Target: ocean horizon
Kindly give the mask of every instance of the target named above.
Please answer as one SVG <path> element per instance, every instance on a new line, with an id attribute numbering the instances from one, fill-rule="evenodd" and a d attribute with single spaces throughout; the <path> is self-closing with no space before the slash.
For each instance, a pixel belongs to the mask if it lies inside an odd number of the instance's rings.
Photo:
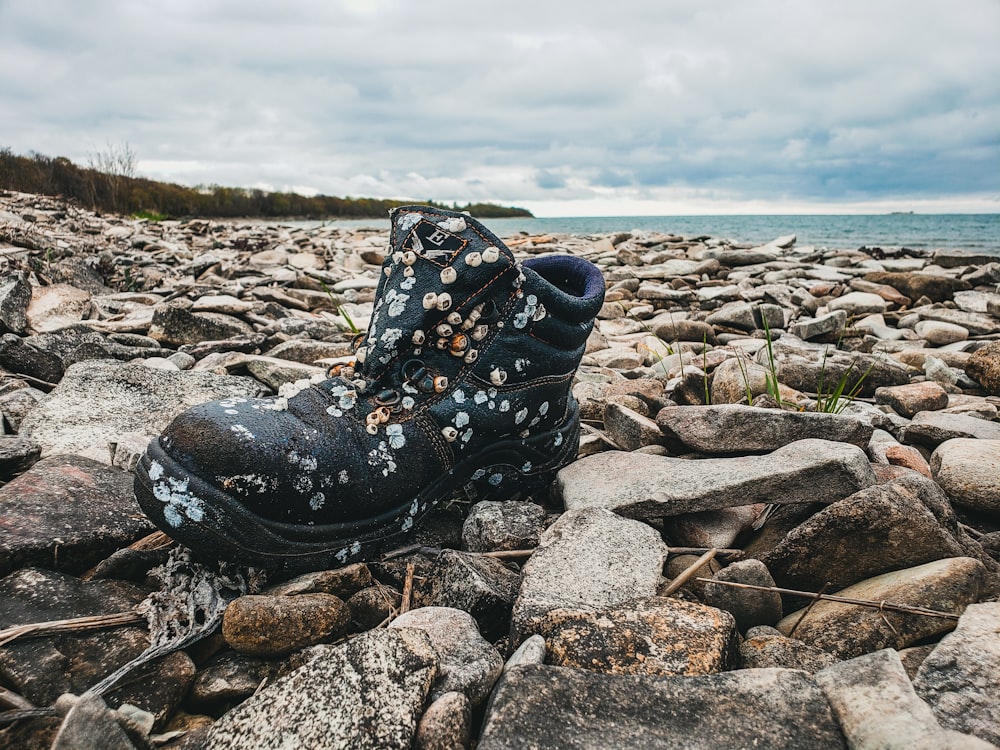
<path id="1" fill-rule="evenodd" d="M 555 217 L 484 219 L 483 223 L 501 238 L 527 233 L 531 235 L 550 234 L 596 235 L 625 232 L 655 232 L 691 237 L 705 236 L 743 243 L 764 244 L 778 237 L 795 234 L 798 246 L 836 249 L 857 249 L 861 247 L 908 248 L 919 250 L 954 249 L 1000 256 L 1000 214 L 939 214 L 892 213 L 888 214 L 820 214 L 641 216 L 607 217 Z M 327 223 L 337 226 L 388 229 L 388 220 L 367 219 L 363 220 L 335 220 Z M 317 222 L 293 222 L 314 227 Z"/>

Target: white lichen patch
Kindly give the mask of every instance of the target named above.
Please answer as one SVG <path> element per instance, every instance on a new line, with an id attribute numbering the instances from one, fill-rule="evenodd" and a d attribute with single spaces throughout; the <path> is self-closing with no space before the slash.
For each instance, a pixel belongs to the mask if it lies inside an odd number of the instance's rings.
<path id="1" fill-rule="evenodd" d="M 163 471 L 161 465 L 158 474 L 161 479 L 154 480 L 152 488 L 154 497 L 165 504 L 163 512 L 165 521 L 173 528 L 177 528 L 181 526 L 186 518 L 196 523 L 201 522 L 204 517 L 205 504 L 200 498 L 188 491 L 189 478 L 179 479 L 172 477 L 167 477 L 163 480 Z"/>
<path id="2" fill-rule="evenodd" d="M 405 446 L 405 437 L 403 434 L 403 429 L 401 424 L 391 424 L 386 427 L 386 433 L 389 445 L 394 449 L 399 449 Z"/>
<path id="3" fill-rule="evenodd" d="M 515 417 L 515 424 L 519 424 L 523 422 L 527 417 L 528 413 L 528 409 L 525 407 L 516 412 Z"/>
<path id="4" fill-rule="evenodd" d="M 461 428 L 469 424 L 470 419 L 468 413 L 464 411 L 458 411 L 453 420 L 454 423 L 457 428 Z"/>
<path id="5" fill-rule="evenodd" d="M 325 503 L 325 495 L 321 492 L 317 492 L 310 498 L 309 503 L 310 508 L 315 511 L 323 507 Z"/>
<path id="6" fill-rule="evenodd" d="M 349 481 L 349 475 L 347 469 L 342 469 L 338 474 L 337 479 L 338 483 L 342 484 L 347 484 Z"/>
<path id="7" fill-rule="evenodd" d="M 247 440 L 254 440 L 255 438 L 254 434 L 242 424 L 231 425 L 230 430 L 238 436 Z"/>
<path id="8" fill-rule="evenodd" d="M 453 400 L 458 404 L 463 404 L 466 400 L 466 396 L 463 390 L 459 388 L 460 389 L 456 389 L 452 395 Z"/>

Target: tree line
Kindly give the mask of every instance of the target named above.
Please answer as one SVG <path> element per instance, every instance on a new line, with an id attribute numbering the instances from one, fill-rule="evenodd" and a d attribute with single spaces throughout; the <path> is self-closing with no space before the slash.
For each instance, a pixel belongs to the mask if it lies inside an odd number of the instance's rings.
<path id="1" fill-rule="evenodd" d="M 240 217 L 324 219 L 333 218 L 384 218 L 392 208 L 416 201 L 369 198 L 346 198 L 322 195 L 312 196 L 214 185 L 194 188 L 135 176 L 135 153 L 126 145 L 112 147 L 92 158 L 89 166 L 81 167 L 64 157 L 50 157 L 33 152 L 26 156 L 14 154 L 9 147 L 0 148 L 0 189 L 62 197 L 95 211 L 162 218 L 236 218 Z M 531 217 L 531 213 L 525 209 L 482 203 L 444 205 L 433 201 L 419 201 L 436 207 L 465 211 L 478 218 Z"/>

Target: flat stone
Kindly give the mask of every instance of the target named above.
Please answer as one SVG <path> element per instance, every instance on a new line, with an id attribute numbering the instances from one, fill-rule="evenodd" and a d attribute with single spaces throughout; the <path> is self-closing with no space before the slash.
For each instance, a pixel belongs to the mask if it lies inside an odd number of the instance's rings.
<path id="1" fill-rule="evenodd" d="M 862 292 L 850 292 L 830 301 L 827 306 L 830 311 L 843 311 L 850 316 L 885 312 L 888 307 L 886 300 L 877 294 Z"/>
<path id="2" fill-rule="evenodd" d="M 221 313 L 207 312 L 194 312 L 175 305 L 167 304 L 155 308 L 148 335 L 159 342 L 172 347 L 209 341 L 221 340 L 255 333 L 251 326 L 238 318 Z"/>
<path id="3" fill-rule="evenodd" d="M 26 472 L 0 488 L 0 577 L 29 564 L 74 572 L 83 571 L 154 529 L 137 504 L 132 489 L 132 476 L 125 472 L 80 456 L 60 455 L 41 460 Z"/>
<path id="4" fill-rule="evenodd" d="M 973 735 L 1000 746 L 1000 682 L 996 679 L 1000 671 L 1000 602 L 971 604 L 962 615 L 954 632 L 945 636 L 921 665 L 914 682 L 914 688 L 919 696 L 929 703 L 941 725 L 947 728 Z"/>
<path id="5" fill-rule="evenodd" d="M 807 350 L 785 345 L 780 339 L 774 346 L 775 366 L 778 381 L 798 391 L 828 395 L 834 392 L 842 380 L 845 384 L 843 393 L 850 393 L 857 389 L 856 395 L 863 398 L 873 397 L 876 388 L 910 383 L 910 370 L 899 362 L 888 357 L 858 352 L 847 352 L 830 348 L 825 358 L 822 352 Z M 758 362 L 767 362 L 765 354 L 758 354 Z"/>
<path id="6" fill-rule="evenodd" d="M 843 310 L 835 310 L 823 315 L 812 318 L 801 318 L 789 328 L 790 333 L 804 340 L 808 340 L 837 334 L 845 329 L 849 315 Z"/>
<path id="7" fill-rule="evenodd" d="M 111 462 L 108 444 L 124 433 L 144 433 L 151 438 L 160 433 L 177 414 L 195 405 L 224 398 L 257 396 L 261 391 L 260 385 L 246 378 L 223 376 L 202 372 L 169 372 L 111 360 L 93 360 L 72 365 L 57 386 L 23 421 L 20 433 L 41 444 L 43 457 L 57 453 L 73 453 L 107 463 Z"/>
<path id="8" fill-rule="evenodd" d="M 27 310 L 28 326 L 37 333 L 55 331 L 80 322 L 91 311 L 91 296 L 88 292 L 66 284 L 54 284 L 47 286 L 37 286 L 32 288 L 32 298 Z"/>
<path id="9" fill-rule="evenodd" d="M 672 598 L 653 597 L 616 604 L 611 608 L 594 611 L 563 608 L 550 611 L 538 624 L 538 633 L 545 638 L 548 664 L 613 674 L 682 675 L 708 674 L 728 670 L 734 663 L 738 639 L 735 621 L 729 613 L 713 607 Z"/>
<path id="10" fill-rule="evenodd" d="M 822 748 L 830 750 L 847 747 L 823 694 L 813 680 L 803 672 L 791 670 L 746 670 L 693 677 L 665 677 L 634 675 L 611 675 L 546 666 L 524 666 L 509 671 L 499 681 L 486 716 L 478 750 L 564 749 L 597 750 L 632 747 L 669 750 L 718 750 L 722 748 Z"/>
<path id="11" fill-rule="evenodd" d="M 189 705 L 197 710 L 214 711 L 220 706 L 236 704 L 252 696 L 264 680 L 272 678 L 277 670 L 277 662 L 228 650 L 213 658 L 197 672 L 187 699 Z"/>
<path id="12" fill-rule="evenodd" d="M 263 593 L 275 596 L 291 596 L 303 594 L 318 593 L 331 594 L 341 599 L 345 600 L 362 589 L 372 585 L 373 580 L 369 567 L 362 563 L 355 563 L 341 568 L 309 572 L 268 588 Z"/>
<path id="13" fill-rule="evenodd" d="M 917 696 L 897 652 L 891 649 L 884 649 L 833 665 L 815 674 L 815 679 L 825 694 L 851 748 L 884 748 L 888 750 L 937 750 L 941 748 L 988 748 L 990 744 L 983 742 L 975 743 L 974 739 L 942 729 L 929 706 Z"/>
<path id="14" fill-rule="evenodd" d="M 905 443 L 914 443 L 934 448 L 946 441 L 957 438 L 964 438 L 993 441 L 1000 440 L 1000 423 L 965 414 L 930 411 L 917 413 L 903 431 L 901 439 Z"/>
<path id="15" fill-rule="evenodd" d="M 666 406 L 656 415 L 656 422 L 665 435 L 681 442 L 692 450 L 712 455 L 757 453 L 773 451 L 798 440 L 816 438 L 853 444 L 861 448 L 867 447 L 873 429 L 871 425 L 855 417 L 813 412 L 795 412 L 773 409 L 765 409 L 732 404 L 706 406 Z"/>
<path id="16" fill-rule="evenodd" d="M 709 315 L 705 322 L 715 327 L 723 327 L 745 331 L 754 331 L 757 327 L 757 322 L 755 318 L 753 306 L 745 302 L 732 302 L 724 305 L 719 309 Z"/>
<path id="17" fill-rule="evenodd" d="M 926 320 L 934 320 L 953 324 L 964 328 L 973 336 L 983 336 L 995 333 L 1000 329 L 1000 325 L 992 315 L 987 315 L 971 313 L 956 309 L 942 308 L 921 308 L 920 317 Z"/>
<path id="18" fill-rule="evenodd" d="M 829 505 L 789 532 L 773 550 L 762 555 L 761 559 L 781 587 L 817 592 L 825 584 L 835 590 L 877 575 L 945 558 L 963 556 L 964 549 L 925 505 L 913 487 L 904 480 L 869 487 Z"/>
<path id="19" fill-rule="evenodd" d="M 463 548 L 471 552 L 484 552 L 506 550 L 533 549 L 538 545 L 540 536 L 544 528 L 546 512 L 544 508 L 534 503 L 521 501 L 481 501 L 472 506 L 463 524 L 462 535 Z"/>
<path id="20" fill-rule="evenodd" d="M 742 533 L 749 532 L 768 506 L 763 503 L 673 516 L 663 519 L 663 532 L 673 545 L 681 546 L 729 548 Z"/>
<path id="21" fill-rule="evenodd" d="M 338 748 L 381 749 L 410 747 L 424 704 L 437 670 L 437 657 L 426 632 L 410 629 L 383 629 L 366 632 L 339 646 L 316 646 L 310 661 L 284 677 L 265 687 L 218 720 L 205 737 L 202 746 L 210 750 L 324 750 Z"/>
<path id="22" fill-rule="evenodd" d="M 885 404 L 889 406 L 898 414 L 904 417 L 911 418 L 921 411 L 936 411 L 948 407 L 948 393 L 937 383 L 928 381 L 896 386 L 883 387 L 876 390 L 874 395 L 876 404 Z"/>
<path id="23" fill-rule="evenodd" d="M 250 374 L 276 391 L 283 385 L 315 376 L 325 376 L 326 368 L 313 366 L 276 358 L 252 355 L 247 355 L 244 361 L 244 365 Z"/>
<path id="24" fill-rule="evenodd" d="M 1000 439 L 989 440 L 956 438 L 941 443 L 932 454 L 930 464 L 933 476 L 955 505 L 996 515 L 1000 513 Z"/>
<path id="25" fill-rule="evenodd" d="M 423 607 L 401 614 L 389 624 L 389 628 L 414 628 L 426 632 L 439 659 L 437 676 L 433 685 L 430 699 L 435 700 L 450 692 L 459 692 L 466 696 L 474 709 L 486 699 L 502 670 L 503 660 L 495 648 L 480 635 L 476 620 L 464 611 L 446 607 Z"/>
<path id="26" fill-rule="evenodd" d="M 672 342 L 679 341 L 702 342 L 710 344 L 715 344 L 715 328 L 707 322 L 683 319 L 676 319 L 672 318 L 660 321 L 652 326 L 653 334 L 663 341 Z"/>
<path id="27" fill-rule="evenodd" d="M 220 294 L 216 295 L 205 295 L 195 299 L 191 307 L 191 312 L 213 312 L 237 315 L 252 311 L 254 306 L 253 302 L 239 299 L 231 295 Z"/>
<path id="28" fill-rule="evenodd" d="M 667 551 L 666 546 L 653 528 L 639 522 L 622 518 L 608 510 L 592 508 L 567 511 L 542 535 L 540 545 L 524 566 L 521 585 L 512 613 L 512 638 L 517 644 L 536 631 L 538 621 L 553 609 L 564 608 L 597 610 L 631 600 L 655 595 Z"/>
<path id="29" fill-rule="evenodd" d="M 797 638 L 844 659 L 888 647 L 899 649 L 950 630 L 950 620 L 823 600 L 816 603 L 803 618 L 803 610 L 786 615 L 776 627 L 786 635 L 798 622 L 795 632 Z M 964 556 L 935 561 L 912 568 L 890 572 L 858 583 L 836 592 L 837 596 L 927 608 L 957 614 L 979 598 L 986 570 L 979 561 Z"/>
<path id="30" fill-rule="evenodd" d="M 923 339 L 933 346 L 942 346 L 966 340 L 969 336 L 969 331 L 965 328 L 956 324 L 932 320 L 920 320 L 913 329 Z"/>
<path id="31" fill-rule="evenodd" d="M 5 685 L 38 706 L 51 706 L 64 692 L 80 695 L 105 677 L 143 652 L 149 645 L 147 625 L 143 624 L 83 632 L 64 632 L 44 636 L 18 639 L 0 646 L 0 677 Z M 37 568 L 23 568 L 0 580 L 0 601 L 4 601 L 3 626 L 8 627 L 77 617 L 102 615 L 133 610 L 146 596 L 146 590 L 133 584 L 115 580 L 82 581 L 71 576 Z M 136 670 L 105 696 L 111 708 L 128 703 L 150 712 L 161 722 L 177 708 L 194 678 L 195 670 L 191 659 L 183 652 L 175 652 L 159 661 L 155 670 Z"/>
<path id="32" fill-rule="evenodd" d="M 313 365 L 317 360 L 349 356 L 354 354 L 350 344 L 345 342 L 337 342 L 315 341 L 307 339 L 294 339 L 279 344 L 266 352 L 265 356 L 302 363 L 308 365 Z"/>
<path id="33" fill-rule="evenodd" d="M 291 596 L 248 595 L 237 598 L 226 607 L 222 625 L 222 634 L 229 646 L 238 652 L 254 656 L 267 657 L 284 656 L 307 646 L 338 638 L 345 633 L 350 619 L 349 609 L 341 599 L 330 594 L 316 593 Z"/>
<path id="34" fill-rule="evenodd" d="M 554 489 L 567 510 L 607 508 L 634 518 L 656 518 L 760 502 L 778 503 L 833 502 L 875 483 L 875 476 L 863 451 L 856 446 L 824 440 L 811 439 L 797 441 L 766 455 L 690 460 L 644 454 L 609 451 L 580 459 L 559 472 Z"/>
<path id="35" fill-rule="evenodd" d="M 894 272 L 890 271 L 869 273 L 864 276 L 865 280 L 877 283 L 890 285 L 906 296 L 913 300 L 917 300 L 922 297 L 926 297 L 935 302 L 941 302 L 951 299 L 956 291 L 971 289 L 971 285 L 961 280 L 948 276 L 919 272 Z"/>

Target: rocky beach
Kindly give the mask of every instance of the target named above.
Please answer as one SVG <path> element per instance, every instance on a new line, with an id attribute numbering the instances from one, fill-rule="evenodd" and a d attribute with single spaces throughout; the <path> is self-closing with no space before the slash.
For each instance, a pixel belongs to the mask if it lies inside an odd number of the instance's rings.
<path id="1" fill-rule="evenodd" d="M 945 250 L 803 248 L 791 234 L 761 245 L 648 231 L 598 235 L 515 235 L 505 240 L 519 258 L 560 251 L 591 260 L 604 273 L 607 295 L 573 388 L 584 420 L 578 456 L 544 495 L 499 502 L 459 495 L 433 512 L 408 547 L 367 563 L 290 577 L 195 560 L 150 524 L 134 500 L 131 473 L 147 444 L 183 409 L 208 400 L 274 394 L 353 359 L 352 340 L 367 326 L 388 238 L 387 230 L 202 220 L 156 222 L 90 212 L 54 198 L 9 192 L 0 195 L 0 743 L 2 748 L 725 748 L 991 748 L 1000 739 L 1000 256 Z"/>

